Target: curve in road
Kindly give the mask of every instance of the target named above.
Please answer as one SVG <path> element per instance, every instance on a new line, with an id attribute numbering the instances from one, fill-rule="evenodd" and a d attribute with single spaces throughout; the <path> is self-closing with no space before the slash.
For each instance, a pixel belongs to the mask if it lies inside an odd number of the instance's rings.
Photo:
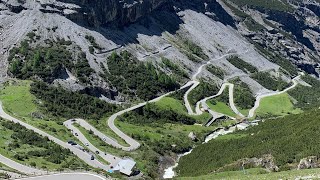
<path id="1" fill-rule="evenodd" d="M 93 167 L 98 168 L 105 170 L 109 170 L 108 166 L 105 165 L 96 159 L 92 160 L 91 159 L 91 154 L 85 152 L 74 146 L 72 146 L 66 142 L 64 142 L 57 138 L 43 131 L 24 122 L 7 114 L 3 109 L 2 104 L 2 102 L 0 102 L 0 117 L 2 117 L 4 119 L 11 121 L 15 123 L 18 123 L 28 129 L 32 130 L 37 133 L 45 137 L 48 137 L 48 139 L 63 147 L 64 148 L 68 149 L 85 162 L 89 165 Z M 21 170 L 22 169 L 18 169 L 24 167 L 16 166 L 11 168 L 19 170 Z M 23 171 L 28 171 L 26 170 L 22 170 Z"/>
<path id="2" fill-rule="evenodd" d="M 263 98 L 277 95 L 284 93 L 294 88 L 298 85 L 298 80 L 300 79 L 301 75 L 298 75 L 298 76 L 292 79 L 292 81 L 293 85 L 281 91 L 272 92 L 264 94 L 258 95 L 256 98 L 255 104 L 253 108 L 249 110 L 248 118 L 253 118 L 256 110 L 260 105 L 261 98 L 262 100 Z"/>
<path id="3" fill-rule="evenodd" d="M 0 162 L 13 169 L 17 170 L 22 173 L 30 175 L 41 175 L 46 173 L 46 172 L 35 168 L 24 165 L 23 165 L 8 158 L 2 155 L 0 155 Z"/>
<path id="4" fill-rule="evenodd" d="M 102 163 L 96 159 L 92 160 L 91 159 L 92 154 L 91 154 L 80 149 L 70 145 L 64 142 L 59 139 L 54 137 L 47 133 L 24 122 L 18 119 L 7 114 L 4 110 L 1 101 L 0 104 L 0 117 L 6 119 L 15 123 L 18 123 L 27 128 L 43 136 L 48 137 L 48 139 L 58 144 L 63 147 L 68 149 L 89 165 L 93 167 L 98 168 L 105 170 L 110 170 L 112 166 L 122 159 L 117 157 L 110 154 L 106 154 L 102 153 L 101 157 L 110 163 L 110 165 L 106 165 Z M 123 150 L 129 151 L 137 149 L 140 145 L 139 142 L 128 136 L 116 127 L 114 124 L 115 119 L 119 116 L 125 113 L 141 107 L 145 105 L 149 102 L 155 102 L 166 96 L 175 92 L 176 91 L 172 91 L 165 94 L 161 96 L 147 102 L 141 103 L 139 104 L 114 114 L 108 119 L 108 126 L 119 136 L 127 142 L 131 146 L 125 147 L 120 145 L 114 140 L 106 136 L 104 137 L 108 138 L 110 144 L 117 146 L 121 146 Z M 0 162 L 12 168 L 27 174 L 43 174 L 46 172 L 25 166 L 3 156 L 0 156 Z M 74 132 L 77 132 L 78 136 L 76 136 L 80 141 L 84 143 L 88 143 L 91 151 L 97 151 L 102 152 L 98 148 L 94 147 L 85 137 L 80 131 L 69 125 L 70 121 L 66 121 L 65 125 L 70 127 Z M 188 87 L 192 85 L 192 82 L 188 82 L 180 88 L 180 90 Z M 87 126 L 93 129 L 95 133 L 103 135 L 102 133 L 92 127 L 93 126 Z M 86 121 L 78 119 L 80 121 L 84 124 L 90 125 Z"/>
<path id="5" fill-rule="evenodd" d="M 229 87 L 229 103 L 230 107 L 234 113 L 241 117 L 244 117 L 238 110 L 235 105 L 234 102 L 233 94 L 234 92 L 234 85 L 230 83 L 223 83 L 218 93 L 215 95 L 208 97 L 205 98 L 197 102 L 196 107 L 196 114 L 201 114 L 203 113 L 200 108 L 200 104 L 203 108 L 208 109 L 209 109 L 207 103 L 206 105 L 206 101 L 207 101 L 213 98 L 220 96 L 224 91 L 227 86 Z M 215 112 L 211 110 L 211 114 L 214 116 L 212 117 L 216 117 L 217 112 Z M 227 115 L 224 115 L 229 117 L 233 119 L 235 118 Z M 222 113 L 217 113 L 220 114 Z M 210 110 L 209 111 L 210 113 Z"/>
<path id="6" fill-rule="evenodd" d="M 234 84 L 229 83 L 229 104 L 233 112 L 242 118 L 244 117 L 244 115 L 240 113 L 240 112 L 236 107 L 234 101 L 234 96 L 233 98 L 234 92 Z"/>
<path id="7" fill-rule="evenodd" d="M 202 65 L 197 69 L 196 73 L 192 76 L 192 80 L 190 81 L 189 82 L 193 84 L 191 88 L 184 94 L 184 100 L 185 106 L 187 109 L 189 115 L 199 115 L 201 114 L 199 110 L 196 109 L 196 112 L 194 113 L 189 102 L 188 97 L 190 92 L 197 87 L 200 83 L 197 79 L 197 77 L 202 71 L 203 67 L 204 67 L 210 64 L 215 61 L 222 59 L 229 56 L 235 55 L 239 55 L 244 54 L 249 52 L 250 51 L 249 49 L 241 53 L 228 53 L 217 58 L 209 60 L 208 62 Z M 234 110 L 236 114 L 244 116 L 235 108 L 233 101 L 233 98 L 232 99 L 231 101 L 233 105 L 232 110 Z M 233 91 L 233 86 L 232 88 L 232 93 Z M 232 96 L 233 97 L 233 93 Z M 229 92 L 230 94 L 230 91 Z"/>
<path id="8" fill-rule="evenodd" d="M 77 137 L 75 138 L 79 139 L 82 144 L 86 145 L 86 146 L 91 152 L 95 152 L 97 157 L 98 156 L 99 156 L 110 164 L 108 165 L 108 169 L 112 169 L 112 167 L 115 167 L 122 159 L 118 157 L 102 151 L 96 147 L 82 134 L 80 130 L 73 125 L 74 123 L 78 123 L 80 125 L 85 128 L 88 127 L 85 121 L 80 119 L 74 119 L 76 120 L 71 119 L 73 120 L 68 120 L 64 122 L 64 124 L 68 129 L 72 131 L 72 133 Z M 93 130 L 94 134 L 97 134 L 97 132 Z M 100 138 L 103 139 L 104 137 Z"/>

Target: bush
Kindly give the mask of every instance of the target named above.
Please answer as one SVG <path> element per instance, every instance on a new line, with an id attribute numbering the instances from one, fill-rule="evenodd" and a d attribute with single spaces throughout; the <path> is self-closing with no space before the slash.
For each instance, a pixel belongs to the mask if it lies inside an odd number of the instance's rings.
<path id="1" fill-rule="evenodd" d="M 170 59 L 165 58 L 162 58 L 162 62 L 174 73 L 181 77 L 186 78 L 188 78 L 188 74 L 182 69 L 177 65 L 169 60 Z"/>
<path id="2" fill-rule="evenodd" d="M 21 44 L 19 48 L 14 48 L 10 51 L 10 55 L 8 59 L 9 63 L 9 73 L 15 77 L 22 79 L 27 79 L 40 77 L 43 81 L 51 83 L 51 82 L 60 77 L 65 68 L 69 70 L 76 75 L 81 82 L 86 83 L 89 81 L 88 78 L 93 71 L 87 61 L 84 53 L 78 53 L 76 60 L 73 56 L 66 48 L 66 47 L 59 42 L 52 43 L 50 47 L 37 47 L 33 48 L 29 46 L 29 42 L 25 40 Z"/>
<path id="3" fill-rule="evenodd" d="M 196 105 L 197 102 L 202 99 L 208 96 L 216 94 L 218 91 L 219 90 L 217 86 L 204 81 L 201 81 L 199 85 L 196 88 L 191 91 L 188 97 L 188 99 L 190 103 L 192 106 Z"/>
<path id="4" fill-rule="evenodd" d="M 12 131 L 14 132 L 11 136 L 12 140 L 14 141 L 10 143 L 12 144 L 20 144 L 18 145 L 10 145 L 10 146 L 13 150 L 20 147 L 20 145 L 22 145 L 26 144 L 32 147 L 37 147 L 31 149 L 38 149 L 36 150 L 30 150 L 26 149 L 25 153 L 15 154 L 14 157 L 16 159 L 22 161 L 29 158 L 34 157 L 41 157 L 48 161 L 53 163 L 55 164 L 59 164 L 67 159 L 68 157 L 73 156 L 70 150 L 62 148 L 62 147 L 55 143 L 51 141 L 46 137 L 43 137 L 40 135 L 31 130 L 27 129 L 23 126 L 19 124 L 11 122 L 12 121 L 5 121 L 1 119 L 1 125 L 6 128 Z M 37 165 L 34 161 L 29 164 L 34 167 L 38 166 Z"/>
<path id="5" fill-rule="evenodd" d="M 232 83 L 235 84 L 234 91 L 234 103 L 239 107 L 242 109 L 248 109 L 253 107 L 255 102 L 255 97 L 253 96 L 251 91 L 248 85 L 243 82 L 238 78 L 234 80 L 233 79 Z"/>
<path id="6" fill-rule="evenodd" d="M 158 69 L 157 69 L 150 63 L 145 64 L 142 62 L 136 59 L 130 54 L 125 51 L 120 54 L 113 53 L 108 59 L 108 70 L 110 71 L 105 72 L 107 78 L 117 89 L 119 91 L 125 94 L 136 96 L 144 100 L 148 100 L 157 97 L 160 93 L 164 93 L 170 91 L 176 90 L 180 87 L 176 80 L 167 75 Z"/>
<path id="7" fill-rule="evenodd" d="M 290 84 L 284 81 L 279 77 L 280 78 L 275 78 L 271 76 L 268 72 L 258 72 L 256 73 L 251 75 L 251 78 L 255 79 L 257 82 L 266 88 L 270 90 L 276 91 L 277 90 L 283 90 L 288 87 L 289 87 Z"/>
<path id="8" fill-rule="evenodd" d="M 196 44 L 189 40 L 185 40 L 184 43 L 184 44 L 188 50 L 189 51 L 193 54 L 198 56 L 199 57 L 204 60 L 208 60 L 209 58 L 203 51 L 200 46 L 196 45 Z M 191 59 L 192 61 L 192 58 Z"/>
<path id="9" fill-rule="evenodd" d="M 313 87 L 308 87 L 300 85 L 299 85 L 293 89 L 288 91 L 289 95 L 293 97 L 294 99 L 298 101 L 295 105 L 297 107 L 305 109 L 309 109 L 313 107 L 320 107 L 320 81 L 308 75 L 306 76 L 302 76 L 302 79 L 310 85 Z"/>
<path id="10" fill-rule="evenodd" d="M 179 114 L 172 110 L 171 109 L 167 110 L 160 108 L 154 104 L 148 104 L 142 108 L 140 108 L 131 113 L 126 113 L 123 117 L 125 118 L 119 120 L 124 120 L 124 119 L 128 122 L 134 124 L 153 124 L 176 123 L 180 123 L 189 125 L 193 125 L 196 121 L 192 118 L 184 114 Z"/>
<path id="11" fill-rule="evenodd" d="M 257 43 L 249 39 L 250 42 L 255 45 L 256 49 L 270 61 L 278 65 L 282 68 L 292 76 L 296 76 L 298 71 L 297 67 L 296 67 L 292 64 L 290 60 L 284 58 L 278 54 L 274 53 L 271 52 L 267 47 L 263 47 Z"/>
<path id="12" fill-rule="evenodd" d="M 90 42 L 92 46 L 89 47 L 95 48 L 99 50 L 103 49 L 96 43 L 96 42 L 95 38 L 93 36 L 87 35 L 84 37 Z"/>
<path id="13" fill-rule="evenodd" d="M 224 79 L 225 73 L 222 69 L 213 65 L 209 64 L 206 68 L 208 71 L 217 77 L 221 79 Z"/>
<path id="14" fill-rule="evenodd" d="M 50 86 L 42 82 L 37 81 L 31 84 L 31 90 L 30 88 L 31 93 L 37 97 L 37 98 L 42 100 L 42 104 L 39 104 L 43 109 L 49 113 L 55 116 L 60 116 L 66 118 L 72 118 L 77 117 L 99 119 L 107 113 L 115 112 L 116 106 L 94 97 L 85 94 L 81 94 L 76 92 L 72 92 L 62 89 L 64 88 L 58 87 Z"/>
<path id="15" fill-rule="evenodd" d="M 232 56 L 226 59 L 233 65 L 239 69 L 240 69 L 244 72 L 249 73 L 254 73 L 258 72 L 257 68 L 248 63 L 236 56 Z"/>

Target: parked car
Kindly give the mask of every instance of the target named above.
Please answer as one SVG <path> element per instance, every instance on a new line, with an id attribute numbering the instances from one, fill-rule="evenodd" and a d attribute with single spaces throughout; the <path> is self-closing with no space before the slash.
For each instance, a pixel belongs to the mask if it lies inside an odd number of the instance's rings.
<path id="1" fill-rule="evenodd" d="M 89 144 L 87 143 L 84 144 L 87 146 L 89 146 Z"/>
<path id="2" fill-rule="evenodd" d="M 75 136 L 78 136 L 78 133 L 75 133 Z"/>
<path id="3" fill-rule="evenodd" d="M 75 119 L 71 119 L 71 122 L 75 122 L 76 120 Z"/>
<path id="4" fill-rule="evenodd" d="M 101 152 L 97 151 L 96 150 L 96 154 L 99 154 Z"/>
<path id="5" fill-rule="evenodd" d="M 95 159 L 93 155 L 91 155 L 91 160 L 94 160 Z"/>

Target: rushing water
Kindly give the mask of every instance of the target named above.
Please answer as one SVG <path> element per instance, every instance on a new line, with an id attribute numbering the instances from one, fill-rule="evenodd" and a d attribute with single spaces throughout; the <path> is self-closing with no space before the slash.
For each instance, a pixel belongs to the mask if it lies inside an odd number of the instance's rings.
<path id="1" fill-rule="evenodd" d="M 180 158 L 191 153 L 192 152 L 192 148 L 191 150 L 182 154 L 178 155 L 178 158 L 176 163 L 174 163 L 176 164 L 172 166 L 167 168 L 166 170 L 165 168 L 165 172 L 163 176 L 164 179 L 169 179 L 174 177 L 175 175 L 175 173 L 173 169 L 177 167 L 178 166 L 178 162 Z"/>
<path id="2" fill-rule="evenodd" d="M 244 123 L 240 123 L 226 129 L 224 128 L 219 129 L 215 131 L 206 137 L 204 143 L 206 143 L 213 139 L 217 138 L 218 136 L 228 134 L 234 132 L 236 129 L 241 130 L 245 129 L 250 125 L 245 123 Z M 183 154 L 178 155 L 178 158 L 176 164 L 172 166 L 165 169 L 165 172 L 163 176 L 164 179 L 168 179 L 173 178 L 176 174 L 174 171 L 174 167 L 175 169 L 178 165 L 179 159 L 184 156 L 189 154 L 192 152 L 192 148 L 191 150 Z"/>

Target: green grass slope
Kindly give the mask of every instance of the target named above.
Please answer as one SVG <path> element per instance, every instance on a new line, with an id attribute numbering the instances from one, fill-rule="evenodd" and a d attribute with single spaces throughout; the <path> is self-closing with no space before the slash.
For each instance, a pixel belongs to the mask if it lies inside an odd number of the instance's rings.
<path id="1" fill-rule="evenodd" d="M 170 109 L 177 113 L 178 114 L 182 114 L 187 115 L 195 119 L 197 123 L 198 123 L 202 124 L 207 122 L 211 117 L 212 116 L 208 113 L 206 113 L 206 112 L 200 115 L 188 115 L 185 107 L 182 103 L 182 102 L 174 98 L 170 97 L 165 97 L 160 100 L 161 101 L 155 102 L 155 106 L 156 105 L 161 108 L 166 110 Z"/>
<path id="2" fill-rule="evenodd" d="M 212 173 L 217 170 L 221 171 L 229 165 L 226 170 L 232 168 L 235 170 L 242 168 L 236 164 L 232 167 L 229 166 L 238 160 L 245 158 L 250 158 L 255 157 L 259 158 L 264 155 L 269 154 L 273 156 L 275 164 L 282 170 L 285 170 L 297 168 L 297 165 L 301 159 L 310 156 L 315 156 L 320 157 L 320 151 L 319 153 L 320 144 L 316 137 L 320 136 L 320 112 L 318 109 L 312 110 L 296 115 L 290 115 L 274 120 L 269 120 L 259 124 L 259 126 L 252 127 L 245 131 L 239 131 L 235 132 L 237 138 L 232 138 L 216 139 L 197 147 L 188 155 L 181 158 L 177 170 L 180 174 L 180 176 L 198 176 Z M 242 137 L 238 135 L 246 135 Z"/>
<path id="3" fill-rule="evenodd" d="M 252 180 L 250 179 L 259 180 L 269 180 L 290 179 L 302 179 L 300 178 L 305 177 L 308 179 L 318 179 L 320 175 L 320 169 L 314 169 L 294 170 L 278 172 L 267 172 L 266 170 L 259 168 L 253 168 L 243 171 L 230 171 L 218 173 L 213 173 L 209 175 L 202 176 L 196 177 L 179 177 L 175 179 L 184 180 L 204 180 L 213 179 L 217 180 L 221 179 L 226 180 L 232 179 L 243 180 Z"/>
<path id="4" fill-rule="evenodd" d="M 303 112 L 299 109 L 296 109 L 290 99 L 290 97 L 287 93 L 283 93 L 283 94 L 272 96 L 264 98 L 261 100 L 259 108 L 256 111 L 257 116 L 261 117 L 274 116 L 282 116 L 290 114 L 297 114 Z"/>
<path id="5" fill-rule="evenodd" d="M 37 99 L 30 92 L 30 87 L 31 81 L 8 81 L 6 85 L 0 90 L 0 99 L 3 104 L 3 107 L 6 112 L 28 123 L 29 124 L 39 128 L 61 139 L 62 140 L 66 141 L 73 138 L 72 134 L 68 130 L 62 123 L 63 120 L 52 119 L 41 112 L 38 108 L 36 103 Z"/>
<path id="6" fill-rule="evenodd" d="M 215 104 L 212 103 L 212 101 L 208 101 L 207 104 L 211 110 L 215 111 L 216 112 L 224 114 L 232 117 L 236 117 L 237 116 L 226 103 L 222 102 L 215 102 Z"/>

